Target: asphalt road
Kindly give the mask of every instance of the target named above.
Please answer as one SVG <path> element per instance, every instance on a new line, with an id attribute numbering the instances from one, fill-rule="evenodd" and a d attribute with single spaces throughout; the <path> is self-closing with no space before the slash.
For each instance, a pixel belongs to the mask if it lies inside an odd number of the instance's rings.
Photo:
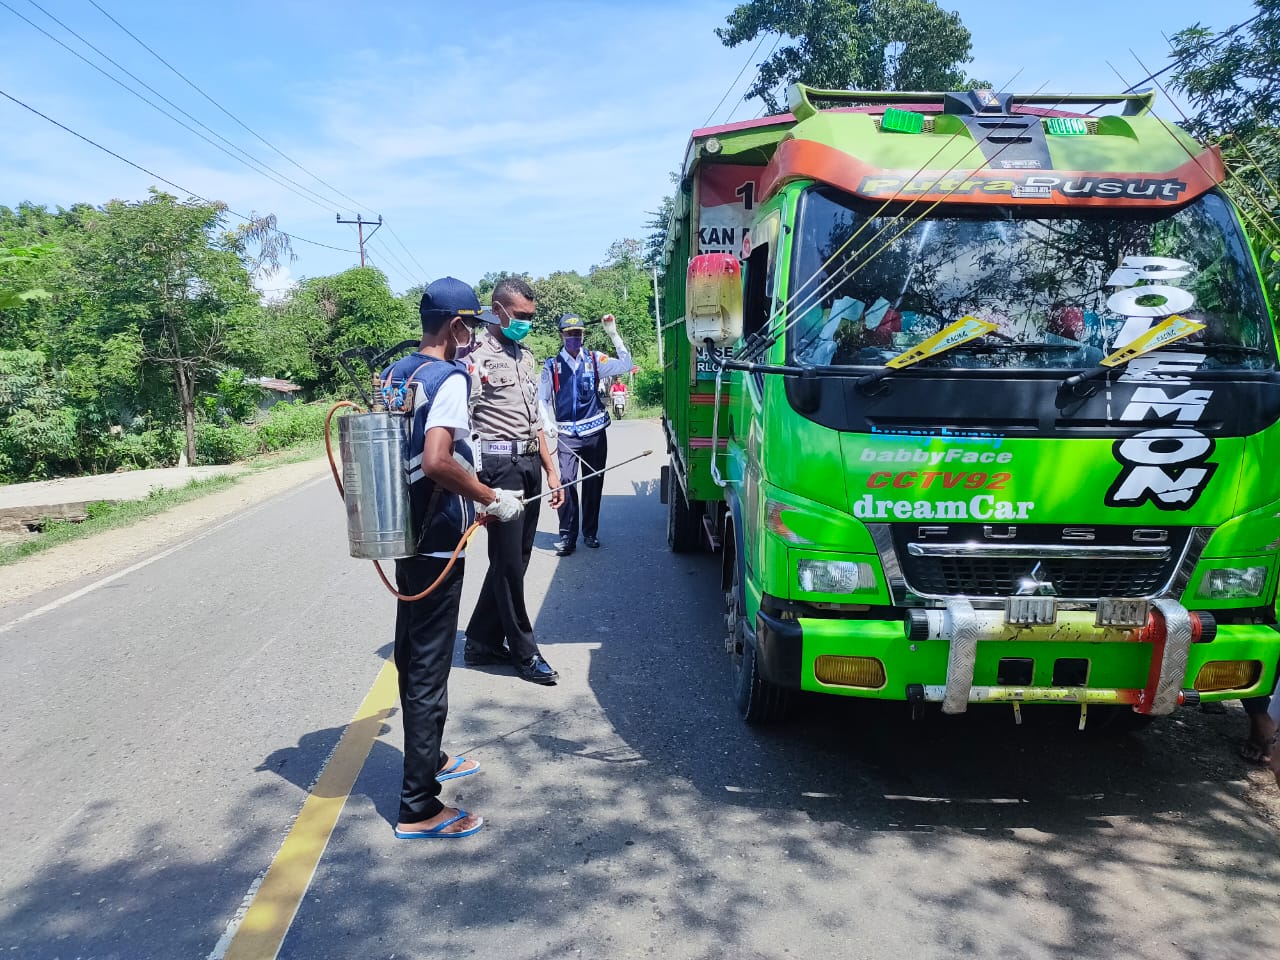
<path id="1" fill-rule="evenodd" d="M 733 714 L 714 559 L 668 554 L 655 455 L 608 475 L 599 550 L 553 556 L 554 519 L 546 511 L 528 581 L 544 651 L 563 677 L 556 688 L 534 687 L 495 667 L 455 668 L 446 746 L 482 760 L 483 773 L 446 786 L 445 797 L 487 817 L 480 835 L 456 842 L 393 839 L 401 760 L 399 715 L 390 716 L 373 744 L 279 954 L 287 958 L 794 958 L 1272 958 L 1280 954 L 1280 860 L 1274 787 L 1234 758 L 1243 716 L 1191 712 L 1138 736 L 1113 739 L 1077 734 L 1066 717 L 1033 713 L 1017 728 L 1006 710 L 910 722 L 899 712 L 846 701 L 807 702 L 793 723 L 760 733 Z M 153 562 L 6 629 L 15 619 L 94 583 L 73 584 L 0 610 L 0 957 L 129 960 L 220 957 L 335 744 L 370 689 L 389 650 L 394 607 L 367 565 L 347 558 L 341 505 L 326 479 L 264 503 Z M 610 430 L 612 460 L 662 444 L 656 424 L 624 421 Z M 484 570 L 483 543 L 474 545 L 467 573 L 464 622 Z"/>

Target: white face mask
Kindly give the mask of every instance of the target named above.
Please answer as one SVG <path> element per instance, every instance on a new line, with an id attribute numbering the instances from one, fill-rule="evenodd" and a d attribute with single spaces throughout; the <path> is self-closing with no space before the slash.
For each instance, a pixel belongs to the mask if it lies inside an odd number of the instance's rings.
<path id="1" fill-rule="evenodd" d="M 462 324 L 467 333 L 467 337 L 465 341 L 459 343 L 455 337 L 451 337 L 455 350 L 454 359 L 458 359 L 467 354 L 474 348 L 476 342 L 473 329 Z"/>

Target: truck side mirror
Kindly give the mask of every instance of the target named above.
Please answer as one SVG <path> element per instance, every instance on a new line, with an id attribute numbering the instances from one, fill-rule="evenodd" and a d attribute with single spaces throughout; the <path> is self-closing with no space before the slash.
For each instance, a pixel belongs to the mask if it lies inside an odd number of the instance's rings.
<path id="1" fill-rule="evenodd" d="M 700 347 L 710 338 L 717 346 L 735 342 L 742 337 L 743 321 L 743 294 L 741 268 L 738 260 L 734 255 L 725 253 L 710 253 L 696 256 L 690 261 L 686 281 L 686 333 L 692 344 Z"/>

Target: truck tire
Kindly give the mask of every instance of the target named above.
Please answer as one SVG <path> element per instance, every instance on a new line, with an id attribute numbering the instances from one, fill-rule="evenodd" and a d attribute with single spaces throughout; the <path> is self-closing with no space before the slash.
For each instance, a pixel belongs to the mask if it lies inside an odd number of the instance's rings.
<path id="1" fill-rule="evenodd" d="M 701 542 L 701 504 L 695 509 L 686 499 L 673 465 L 666 470 L 668 515 L 667 536 L 670 549 L 675 553 L 690 553 L 698 550 Z"/>
<path id="2" fill-rule="evenodd" d="M 741 716 L 752 726 L 766 726 L 786 720 L 791 704 L 790 691 L 773 684 L 760 675 L 754 644 L 747 641 L 741 587 L 741 565 L 738 561 L 733 543 L 733 530 L 726 532 L 725 549 L 735 555 L 725 559 L 733 565 L 730 581 L 725 591 L 725 618 L 729 633 L 727 645 L 731 654 L 735 703 Z"/>

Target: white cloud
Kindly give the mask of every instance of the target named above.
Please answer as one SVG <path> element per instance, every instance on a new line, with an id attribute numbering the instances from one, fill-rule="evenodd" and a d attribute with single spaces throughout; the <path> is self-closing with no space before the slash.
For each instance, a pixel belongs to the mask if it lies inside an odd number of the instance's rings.
<path id="1" fill-rule="evenodd" d="M 288 265 L 282 264 L 278 269 L 268 275 L 265 271 L 260 271 L 253 279 L 254 285 L 264 302 L 277 302 L 283 300 L 292 288 L 296 286 L 297 281 Z"/>

